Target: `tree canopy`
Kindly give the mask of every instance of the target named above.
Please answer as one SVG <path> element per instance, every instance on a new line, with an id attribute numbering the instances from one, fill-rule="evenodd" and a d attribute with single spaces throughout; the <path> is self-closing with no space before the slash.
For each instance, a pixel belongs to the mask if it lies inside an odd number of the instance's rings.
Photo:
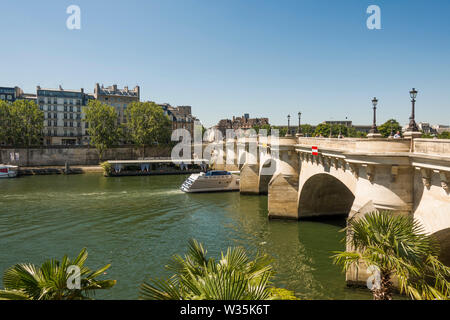
<path id="1" fill-rule="evenodd" d="M 17 100 L 11 103 L 0 101 L 0 141 L 8 145 L 27 147 L 41 143 L 44 117 L 44 113 L 38 107 L 35 102 L 27 100 Z"/>
<path id="2" fill-rule="evenodd" d="M 165 144 L 170 142 L 171 130 L 171 122 L 167 115 L 165 115 L 163 109 L 153 102 L 133 102 L 126 109 L 127 120 L 126 127 L 131 139 L 134 143 L 143 147 L 154 144 Z"/>
<path id="3" fill-rule="evenodd" d="M 118 116 L 116 111 L 113 107 L 96 100 L 90 100 L 87 107 L 85 107 L 85 120 L 88 124 L 88 128 L 87 132 L 90 137 L 90 143 L 96 147 L 99 152 L 101 158 L 102 158 L 104 151 L 118 143 L 122 135 L 122 131 L 118 124 Z"/>
<path id="4" fill-rule="evenodd" d="M 399 123 L 399 122 L 394 119 L 391 119 L 382 124 L 383 125 L 378 126 L 378 130 L 381 135 L 386 138 L 390 136 L 391 135 L 391 131 L 394 135 L 398 130 L 401 134 L 402 131 L 402 128 Z"/>

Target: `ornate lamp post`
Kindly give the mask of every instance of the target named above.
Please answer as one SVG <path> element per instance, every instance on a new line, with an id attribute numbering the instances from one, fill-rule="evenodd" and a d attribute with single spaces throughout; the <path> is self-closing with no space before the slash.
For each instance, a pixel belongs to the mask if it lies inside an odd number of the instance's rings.
<path id="1" fill-rule="evenodd" d="M 410 138 L 414 138 L 419 137 L 421 136 L 421 132 L 419 130 L 415 121 L 415 105 L 416 99 L 418 92 L 414 87 L 410 92 L 410 96 L 412 105 L 412 110 L 411 115 L 409 119 L 410 121 L 407 129 L 405 133 L 405 137 Z"/>
<path id="2" fill-rule="evenodd" d="M 302 137 L 303 135 L 301 127 L 301 112 L 298 112 L 298 128 L 296 136 L 298 137 Z"/>
<path id="3" fill-rule="evenodd" d="M 412 111 L 409 124 L 408 131 L 418 132 L 419 131 L 417 125 L 415 121 L 415 104 L 418 91 L 414 88 L 410 91 L 410 95 L 412 104 Z"/>
<path id="4" fill-rule="evenodd" d="M 368 135 L 368 138 L 380 138 L 381 136 L 381 135 L 378 131 L 376 123 L 376 109 L 378 102 L 378 100 L 375 96 L 372 100 L 373 110 L 373 123 Z"/>
<path id="5" fill-rule="evenodd" d="M 288 121 L 288 125 L 287 132 L 285 136 L 291 136 L 290 123 L 290 117 L 291 117 L 289 113 L 287 117 Z"/>

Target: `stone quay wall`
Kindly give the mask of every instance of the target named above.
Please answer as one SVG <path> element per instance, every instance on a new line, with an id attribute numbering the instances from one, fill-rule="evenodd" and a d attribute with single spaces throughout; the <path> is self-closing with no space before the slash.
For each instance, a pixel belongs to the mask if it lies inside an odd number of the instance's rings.
<path id="1" fill-rule="evenodd" d="M 100 161 L 99 152 L 94 147 L 78 146 L 47 146 L 43 147 L 20 148 L 6 147 L 0 147 L 0 163 L 16 165 L 23 167 L 40 166 L 64 166 L 66 162 L 70 165 L 98 165 L 101 161 L 110 160 L 137 160 L 142 158 L 142 148 L 134 146 L 123 146 L 111 148 L 104 152 L 102 159 Z M 171 157 L 171 147 L 167 146 L 154 146 L 145 148 L 145 158 L 164 157 Z"/>

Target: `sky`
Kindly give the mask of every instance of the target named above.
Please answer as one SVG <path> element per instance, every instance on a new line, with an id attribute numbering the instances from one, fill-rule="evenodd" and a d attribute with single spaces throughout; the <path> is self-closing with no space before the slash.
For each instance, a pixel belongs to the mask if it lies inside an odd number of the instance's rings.
<path id="1" fill-rule="evenodd" d="M 275 1 L 253 0 L 144 0 L 110 1 L 96 0 L 15 1 L 0 0 L 0 28 L 2 35 L 0 46 L 0 86 L 18 86 L 28 93 L 35 93 L 37 85 L 48 88 L 81 89 L 92 93 L 96 84 L 141 87 L 141 100 L 175 105 L 191 105 L 193 113 L 209 128 L 221 119 L 249 113 L 251 117 L 268 117 L 272 125 L 287 124 L 287 114 L 292 116 L 291 124 L 297 124 L 297 112 L 302 111 L 302 123 L 316 124 L 328 120 L 352 120 L 354 124 L 372 124 L 372 97 L 378 97 L 377 121 L 379 125 L 392 117 L 405 125 L 411 113 L 409 90 L 413 87 L 419 90 L 416 107 L 416 121 L 450 125 L 450 1 L 446 0 L 341 0 L 283 0 Z M 65 12 L 70 5 L 78 5 L 81 10 L 81 30 L 67 29 L 66 22 L 70 15 Z M 378 5 L 381 11 L 381 30 L 368 30 L 366 22 L 371 15 L 365 12 L 370 5 Z"/>

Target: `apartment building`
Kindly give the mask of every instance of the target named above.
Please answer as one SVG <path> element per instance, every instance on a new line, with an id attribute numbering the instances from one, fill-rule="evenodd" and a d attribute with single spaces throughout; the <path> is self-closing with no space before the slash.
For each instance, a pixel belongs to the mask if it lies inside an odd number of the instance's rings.
<path id="1" fill-rule="evenodd" d="M 172 130 L 180 129 L 184 129 L 188 130 L 192 138 L 194 133 L 194 125 L 196 120 L 198 120 L 196 117 L 192 116 L 192 106 L 180 106 L 174 107 L 167 103 L 163 104 L 157 104 L 163 108 L 165 114 L 168 116 L 172 123 Z"/>
<path id="2" fill-rule="evenodd" d="M 87 143 L 86 126 L 83 121 L 84 116 L 83 109 L 88 103 L 89 99 L 93 99 L 93 95 L 85 94 L 83 87 L 79 90 L 65 90 L 60 85 L 58 89 L 48 89 L 37 86 L 36 98 L 40 109 L 44 112 L 44 144 L 49 145 L 77 145 Z"/>
<path id="3" fill-rule="evenodd" d="M 140 102 L 140 87 L 138 86 L 131 90 L 126 86 L 122 89 L 118 88 L 116 84 L 108 87 L 101 86 L 97 82 L 94 91 L 94 98 L 98 100 L 103 103 L 107 104 L 114 107 L 118 115 L 118 123 L 122 123 L 126 122 L 126 118 L 125 111 L 128 105 L 133 102 Z"/>

